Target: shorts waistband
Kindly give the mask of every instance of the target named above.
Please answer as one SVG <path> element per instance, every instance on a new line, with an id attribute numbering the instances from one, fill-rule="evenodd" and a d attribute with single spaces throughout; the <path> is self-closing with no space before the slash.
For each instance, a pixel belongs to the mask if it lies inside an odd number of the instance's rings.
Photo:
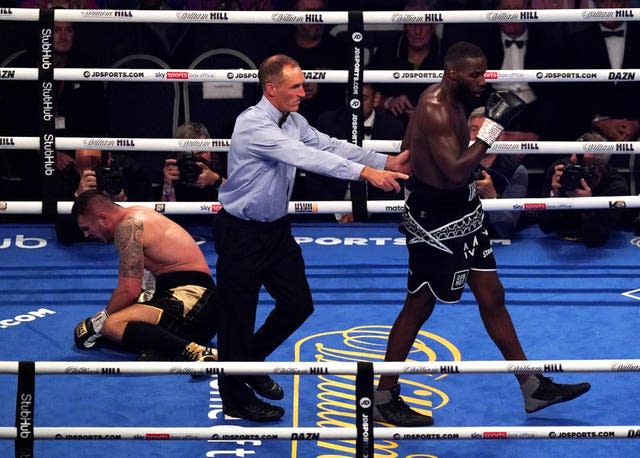
<path id="1" fill-rule="evenodd" d="M 189 285 L 200 286 L 209 289 L 215 289 L 215 284 L 211 275 L 197 271 L 176 271 L 163 274 L 156 277 L 156 290 L 161 291 L 172 289 L 181 286 Z"/>
<path id="2" fill-rule="evenodd" d="M 478 199 L 474 189 L 473 193 L 470 188 L 471 184 L 464 185 L 453 188 L 437 188 L 418 180 L 414 180 L 411 192 L 412 196 L 424 202 L 428 207 L 437 208 L 454 204 L 467 206 L 472 204 Z M 471 200 L 469 199 L 472 194 Z"/>

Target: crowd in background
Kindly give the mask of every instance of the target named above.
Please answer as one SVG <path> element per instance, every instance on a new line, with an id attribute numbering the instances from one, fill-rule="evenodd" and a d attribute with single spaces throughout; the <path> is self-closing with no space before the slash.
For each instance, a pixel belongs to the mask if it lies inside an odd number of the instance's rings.
<path id="1" fill-rule="evenodd" d="M 619 81 L 603 82 L 551 83 L 488 83 L 483 100 L 469 101 L 468 114 L 483 104 L 493 90 L 512 90 L 527 102 L 527 109 L 500 139 L 507 141 L 575 141 L 588 133 L 598 134 L 597 141 L 636 141 L 640 135 L 640 83 L 624 80 L 624 69 L 640 68 L 640 22 L 607 22 L 557 23 L 413 24 L 369 28 L 365 34 L 365 62 L 368 69 L 401 70 L 442 70 L 442 57 L 450 45 L 461 40 L 477 43 L 487 55 L 488 69 L 611 69 L 620 75 Z M 277 25 L 137 23 L 54 23 L 54 66 L 74 68 L 114 68 L 219 69 L 256 68 L 265 57 L 282 52 L 296 59 L 304 70 L 336 70 L 349 68 L 346 27 L 321 24 Z M 167 138 L 171 137 L 216 138 L 229 138 L 238 113 L 257 102 L 260 92 L 256 84 L 228 82 L 195 83 L 119 82 L 66 81 L 54 83 L 56 136 L 70 137 Z M 96 170 L 112 168 L 120 171 L 125 185 L 116 194 L 120 200 L 174 200 L 189 187 L 202 189 L 183 200 L 213 200 L 225 174 L 225 153 L 213 153 L 198 161 L 196 172 L 203 172 L 185 188 L 176 165 L 182 156 L 155 152 L 101 152 L 88 167 L 85 151 L 56 151 L 56 171 L 61 182 L 59 200 L 69 200 L 86 188 L 104 180 Z M 20 1 L 0 1 L 0 6 L 33 8 L 60 7 L 64 8 L 342 11 L 564 8 L 630 8 L 640 6 L 638 0 L 486 0 L 482 1 L 446 0 L 168 0 L 164 1 L 94 0 Z M 363 91 L 365 139 L 400 140 L 425 83 L 366 84 Z M 493 187 L 487 198 L 502 198 L 515 171 L 519 171 L 519 197 L 550 196 L 556 163 L 566 155 L 529 155 L 514 156 L 485 166 Z M 38 81 L 1 81 L 0 86 L 0 136 L 37 136 L 40 130 Z M 338 138 L 347 138 L 345 84 L 317 83 L 308 78 L 300 111 L 314 127 Z M 42 200 L 38 151 L 0 150 L 0 200 Z M 0 30 L 0 67 L 37 67 L 40 35 L 37 22 L 3 21 Z M 299 171 L 292 200 L 340 200 L 349 197 L 349 184 Z M 636 165 L 632 155 L 615 154 L 599 165 L 604 178 L 588 183 L 589 193 L 576 196 L 611 195 L 599 185 L 613 173 L 622 175 L 627 191 L 635 193 Z M 515 222 L 504 232 L 498 227 L 493 236 L 508 237 L 525 221 Z M 402 199 L 403 195 L 371 192 L 369 199 Z M 335 215 L 338 221 L 350 221 L 349 215 Z M 566 158 L 570 162 L 582 164 L 582 158 Z M 189 120 L 199 124 L 181 128 Z M 488 179 L 480 171 L 477 179 Z"/>

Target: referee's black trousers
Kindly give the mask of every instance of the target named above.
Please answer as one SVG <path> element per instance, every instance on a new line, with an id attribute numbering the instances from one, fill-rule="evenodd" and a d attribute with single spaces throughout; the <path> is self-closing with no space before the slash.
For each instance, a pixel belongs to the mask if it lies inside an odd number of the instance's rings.
<path id="1" fill-rule="evenodd" d="M 262 361 L 289 337 L 313 312 L 313 307 L 310 289 L 307 281 L 302 253 L 291 232 L 291 227 L 287 217 L 268 223 L 241 220 L 223 210 L 215 218 L 215 246 L 218 254 L 216 274 L 220 301 L 220 325 L 218 335 L 219 357 L 221 361 Z M 220 394 L 225 405 L 244 405 L 255 397 L 254 391 L 244 383 L 244 377 L 221 375 L 219 379 Z M 259 329 L 255 332 L 256 311 L 260 289 L 262 285 L 275 300 L 275 306 Z"/>

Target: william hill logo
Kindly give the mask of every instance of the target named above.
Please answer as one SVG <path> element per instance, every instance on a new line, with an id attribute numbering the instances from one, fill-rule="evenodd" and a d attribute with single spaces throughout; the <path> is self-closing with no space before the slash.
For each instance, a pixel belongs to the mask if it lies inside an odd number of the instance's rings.
<path id="1" fill-rule="evenodd" d="M 620 18 L 632 18 L 634 17 L 633 10 L 616 10 L 615 13 L 615 17 Z"/>
<path id="2" fill-rule="evenodd" d="M 311 13 L 313 14 L 305 14 L 304 18 L 305 22 L 319 23 L 323 23 L 324 21 L 323 19 L 322 14 Z"/>
<path id="3" fill-rule="evenodd" d="M 294 209 L 295 213 L 317 213 L 318 211 L 318 204 L 313 202 L 296 202 L 294 205 Z"/>

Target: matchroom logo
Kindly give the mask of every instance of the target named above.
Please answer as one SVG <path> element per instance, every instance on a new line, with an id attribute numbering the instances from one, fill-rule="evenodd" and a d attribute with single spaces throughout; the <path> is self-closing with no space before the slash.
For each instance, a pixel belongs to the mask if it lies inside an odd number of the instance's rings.
<path id="1" fill-rule="evenodd" d="M 353 427 L 355 420 L 355 375 L 296 375 L 294 376 L 293 427 Z M 384 359 L 390 326 L 368 325 L 310 335 L 295 343 L 295 360 L 316 363 L 361 361 L 380 362 Z M 420 413 L 429 414 L 436 410 L 444 408 L 449 402 L 449 397 L 445 391 L 443 381 L 448 374 L 408 374 L 400 376 L 401 394 L 405 402 Z M 421 330 L 407 359 L 411 362 L 448 361 L 461 361 L 460 350 L 451 342 L 440 336 Z M 324 440 L 315 442 L 292 442 L 291 458 L 301 458 L 310 456 L 353 457 L 355 453 L 355 441 Z M 424 443 L 412 441 L 378 441 L 375 445 L 376 455 L 385 456 L 427 456 Z M 390 426 L 376 422 L 373 427 Z"/>

